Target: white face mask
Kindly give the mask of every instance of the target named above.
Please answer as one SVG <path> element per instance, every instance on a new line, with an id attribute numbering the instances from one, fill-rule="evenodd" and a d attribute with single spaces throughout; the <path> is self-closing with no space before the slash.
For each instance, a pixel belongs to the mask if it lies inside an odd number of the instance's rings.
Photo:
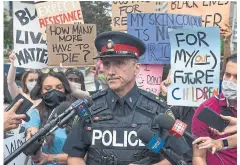
<path id="1" fill-rule="evenodd" d="M 237 100 L 237 84 L 235 83 L 230 80 L 223 80 L 222 83 L 222 92 L 224 95 L 226 99 L 233 100 Z"/>
<path id="2" fill-rule="evenodd" d="M 36 84 L 36 81 L 32 81 L 32 82 L 27 83 L 27 88 L 30 93 Z"/>

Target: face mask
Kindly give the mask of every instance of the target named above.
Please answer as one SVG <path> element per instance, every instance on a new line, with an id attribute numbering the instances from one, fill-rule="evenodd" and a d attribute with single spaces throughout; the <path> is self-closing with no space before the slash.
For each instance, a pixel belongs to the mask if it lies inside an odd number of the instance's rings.
<path id="1" fill-rule="evenodd" d="M 97 78 L 98 82 L 102 85 L 107 85 L 107 82 L 103 73 L 99 74 Z"/>
<path id="2" fill-rule="evenodd" d="M 27 84 L 27 88 L 30 93 L 36 84 L 36 81 L 31 81 L 33 82 L 28 82 Z"/>
<path id="3" fill-rule="evenodd" d="M 230 80 L 223 80 L 222 83 L 222 92 L 224 95 L 226 99 L 232 100 L 236 100 L 237 98 L 237 84 L 236 84 Z"/>
<path id="4" fill-rule="evenodd" d="M 46 105 L 52 108 L 54 108 L 58 106 L 59 104 L 60 106 L 60 103 L 66 100 L 66 94 L 57 90 L 53 89 L 42 95 L 43 97 L 43 99 Z"/>

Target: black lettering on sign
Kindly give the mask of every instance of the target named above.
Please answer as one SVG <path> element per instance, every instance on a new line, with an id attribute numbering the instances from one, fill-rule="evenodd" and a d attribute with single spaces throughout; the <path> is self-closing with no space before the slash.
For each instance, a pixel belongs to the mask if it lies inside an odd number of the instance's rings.
<path id="1" fill-rule="evenodd" d="M 194 73 L 186 71 L 180 70 L 176 70 L 174 73 L 174 83 L 179 83 L 179 81 L 183 84 L 213 84 L 213 81 L 208 80 L 213 77 L 214 77 L 214 70 L 204 70 L 206 71 L 198 70 L 194 72 Z"/>
<path id="2" fill-rule="evenodd" d="M 42 63 L 47 64 L 47 60 L 48 56 L 47 55 L 47 51 L 46 49 L 38 48 L 23 48 L 25 49 L 18 51 L 20 52 L 16 52 L 16 56 L 19 66 L 21 66 L 21 65 L 29 63 L 29 62 L 33 62 L 33 61 Z"/>
<path id="3" fill-rule="evenodd" d="M 172 1 L 171 4 L 171 9 L 173 10 L 177 9 L 190 8 L 198 8 L 197 4 L 193 1 Z"/>
<path id="4" fill-rule="evenodd" d="M 62 56 L 62 63 L 67 61 L 72 62 L 78 62 L 78 55 L 79 57 L 80 53 L 67 53 L 69 54 L 63 53 L 58 53 L 55 55 L 60 56 Z"/>
<path id="5" fill-rule="evenodd" d="M 52 47 L 53 52 L 59 52 L 57 53 L 61 52 L 70 51 L 72 50 L 72 44 L 53 44 Z"/>
<path id="6" fill-rule="evenodd" d="M 161 40 L 164 40 L 169 39 L 168 30 L 168 26 L 163 25 L 161 26 L 156 26 L 156 41 L 159 41 L 161 37 Z"/>
<path id="7" fill-rule="evenodd" d="M 24 143 L 25 142 L 19 139 L 15 140 L 17 139 L 13 140 L 10 144 L 10 146 L 9 146 L 5 144 L 5 146 L 10 156 L 11 152 L 12 153 Z"/>
<path id="8" fill-rule="evenodd" d="M 21 24 L 22 26 L 27 25 L 30 21 L 34 20 L 37 16 L 37 12 L 36 9 L 34 15 L 31 15 L 31 14 L 27 8 L 22 9 L 24 10 L 19 10 L 15 12 L 15 15 Z"/>
<path id="9" fill-rule="evenodd" d="M 46 42 L 47 41 L 43 40 L 42 35 L 42 33 L 38 32 L 40 33 L 35 33 L 31 31 L 25 31 L 17 30 L 16 33 L 16 44 L 29 44 L 29 38 L 31 42 L 32 40 L 32 44 L 46 44 Z"/>
<path id="10" fill-rule="evenodd" d="M 147 32 L 148 32 L 148 29 L 133 29 L 138 32 L 138 38 L 140 38 L 144 40 L 145 41 L 149 41 L 150 38 Z M 143 36 L 145 37 L 142 37 Z"/>
<path id="11" fill-rule="evenodd" d="M 152 75 L 147 75 L 147 84 L 152 85 L 160 85 L 162 80 L 162 77 L 156 77 Z"/>

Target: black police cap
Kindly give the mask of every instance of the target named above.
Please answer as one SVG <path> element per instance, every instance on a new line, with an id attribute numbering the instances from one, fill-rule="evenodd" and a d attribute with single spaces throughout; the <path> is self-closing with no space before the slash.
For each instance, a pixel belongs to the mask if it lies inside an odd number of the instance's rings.
<path id="1" fill-rule="evenodd" d="M 100 54 L 101 55 L 95 58 L 114 57 L 128 57 L 137 58 L 145 53 L 146 48 L 144 43 L 142 41 L 135 37 L 129 34 L 122 32 L 113 31 L 109 32 L 105 32 L 100 34 L 95 40 L 95 45 Z"/>

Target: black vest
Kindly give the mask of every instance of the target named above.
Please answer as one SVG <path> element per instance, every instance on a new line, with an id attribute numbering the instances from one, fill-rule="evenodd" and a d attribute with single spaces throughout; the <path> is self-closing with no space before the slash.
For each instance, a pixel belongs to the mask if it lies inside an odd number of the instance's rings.
<path id="1" fill-rule="evenodd" d="M 114 116 L 112 111 L 109 106 L 106 98 L 107 90 L 103 91 L 92 97 L 94 104 L 90 109 L 92 115 L 92 119 L 88 121 L 85 125 L 88 140 L 90 145 L 88 151 L 87 164 L 90 165 L 108 164 L 117 165 L 127 165 L 131 163 L 142 159 L 147 157 L 151 157 L 151 160 L 158 159 L 154 161 L 159 161 L 160 155 L 151 152 L 147 150 L 146 146 L 137 137 L 137 130 L 142 126 L 146 126 L 150 127 L 154 132 L 154 126 L 152 126 L 152 122 L 155 116 L 167 106 L 165 103 L 160 103 L 159 100 L 156 100 L 155 96 L 144 91 L 139 89 L 140 95 L 133 109 L 129 115 L 120 117 L 118 116 Z M 155 128 L 155 132 L 158 134 L 159 130 Z M 98 117 L 98 120 L 95 118 Z"/>

